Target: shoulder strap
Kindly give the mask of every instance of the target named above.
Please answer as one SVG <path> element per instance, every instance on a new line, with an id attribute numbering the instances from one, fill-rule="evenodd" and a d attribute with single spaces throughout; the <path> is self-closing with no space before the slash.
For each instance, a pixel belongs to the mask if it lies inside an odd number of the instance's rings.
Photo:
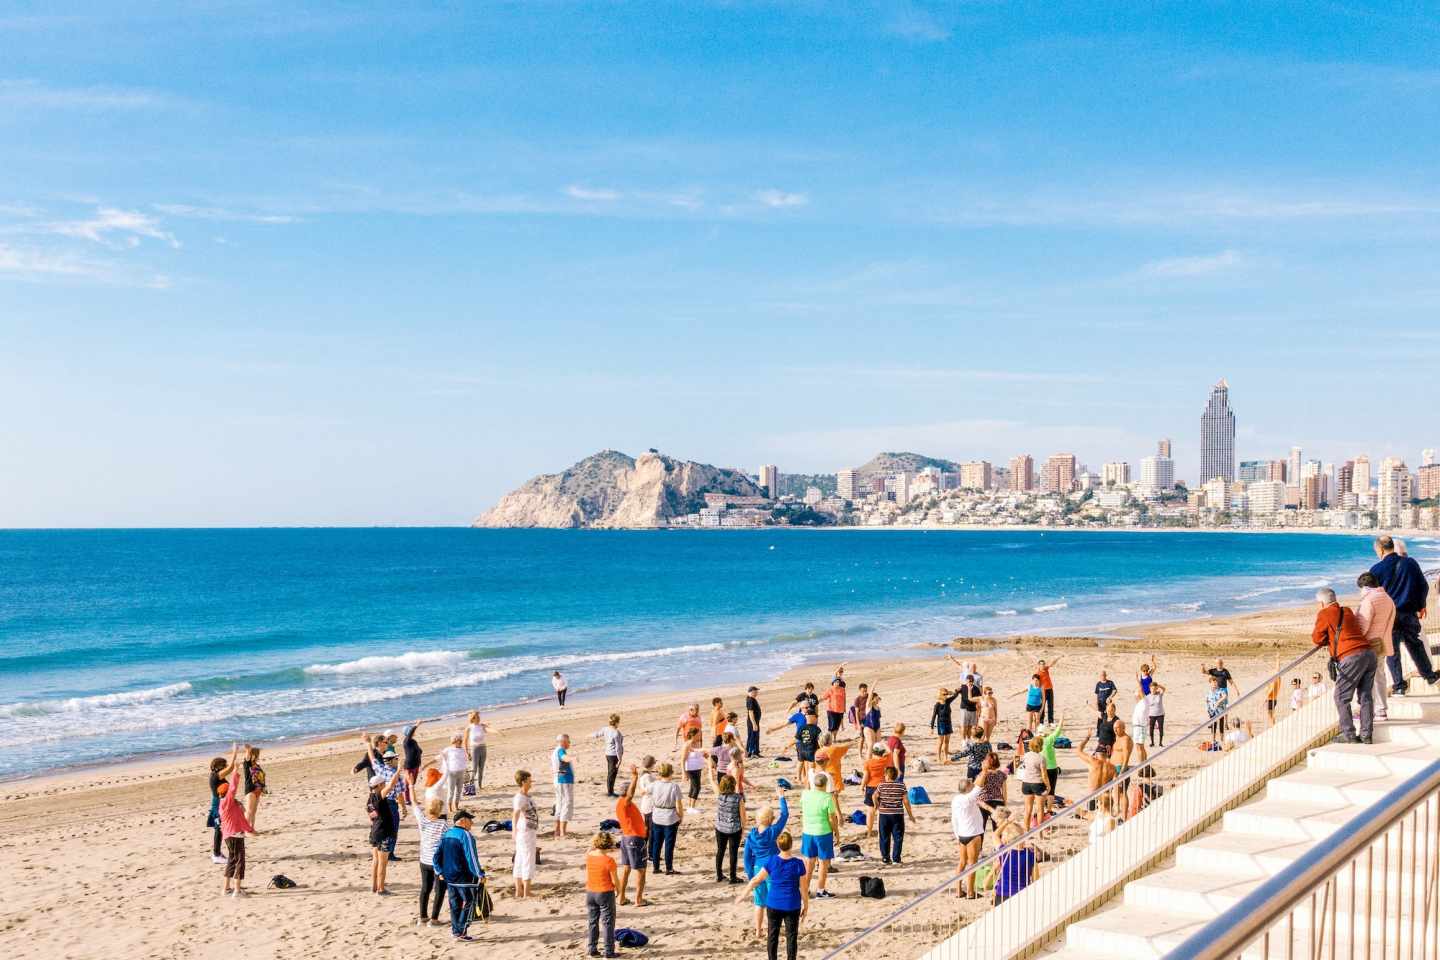
<path id="1" fill-rule="evenodd" d="M 1338 649 L 1338 635 L 1343 626 L 1344 620 L 1345 608 L 1341 605 L 1336 604 L 1339 611 L 1336 625 L 1330 632 L 1329 652 L 1332 659 L 1337 659 Z"/>

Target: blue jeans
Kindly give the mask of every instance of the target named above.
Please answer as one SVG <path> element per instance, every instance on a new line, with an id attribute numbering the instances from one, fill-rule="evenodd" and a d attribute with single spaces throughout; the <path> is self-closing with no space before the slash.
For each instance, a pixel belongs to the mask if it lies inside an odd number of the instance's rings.
<path id="1" fill-rule="evenodd" d="M 673 857 L 676 840 L 678 836 L 678 824 L 663 825 L 658 823 L 653 823 L 650 833 L 650 859 L 655 870 L 659 870 L 661 866 L 661 857 L 663 852 L 666 870 L 673 869 Z"/>
<path id="2" fill-rule="evenodd" d="M 745 751 L 747 757 L 758 757 L 760 754 L 760 732 L 758 728 L 747 724 L 747 730 Z"/>
<path id="3" fill-rule="evenodd" d="M 1392 631 L 1393 653 L 1386 658 L 1386 663 L 1392 682 L 1392 690 L 1403 693 L 1408 686 L 1404 677 L 1401 656 L 1402 648 L 1408 650 L 1421 676 L 1428 681 L 1433 679 L 1436 675 L 1429 657 L 1427 641 L 1423 637 L 1420 620 L 1415 613 L 1397 613 Z"/>
<path id="4" fill-rule="evenodd" d="M 899 814 L 879 814 L 878 819 L 879 844 L 883 863 L 900 863 L 905 829 L 905 818 L 903 813 Z"/>
<path id="5" fill-rule="evenodd" d="M 465 934 L 467 929 L 471 904 L 475 897 L 477 888 L 472 886 L 460 887 L 451 884 L 447 889 L 449 904 L 452 935 L 461 936 Z"/>

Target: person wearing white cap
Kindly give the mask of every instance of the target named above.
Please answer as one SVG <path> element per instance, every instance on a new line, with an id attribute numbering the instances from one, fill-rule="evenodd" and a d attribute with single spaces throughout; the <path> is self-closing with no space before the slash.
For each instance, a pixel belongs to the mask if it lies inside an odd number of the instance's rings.
<path id="1" fill-rule="evenodd" d="M 575 780 L 572 762 L 569 758 L 570 739 L 567 734 L 559 734 L 556 739 L 557 746 L 553 752 L 551 760 L 554 777 L 555 801 L 555 829 L 554 836 L 558 839 L 567 835 L 567 827 L 573 811 L 573 793 Z"/>

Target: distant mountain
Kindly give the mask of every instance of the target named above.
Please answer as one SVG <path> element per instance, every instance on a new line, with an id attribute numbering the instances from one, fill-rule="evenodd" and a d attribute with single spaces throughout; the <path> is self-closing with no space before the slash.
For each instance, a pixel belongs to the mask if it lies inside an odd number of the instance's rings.
<path id="1" fill-rule="evenodd" d="M 917 473 L 926 467 L 937 467 L 945 472 L 959 472 L 959 465 L 951 461 L 927 456 L 911 452 L 882 452 L 857 469 L 857 476 L 865 479 L 904 472 Z"/>
<path id="2" fill-rule="evenodd" d="M 705 493 L 722 493 L 743 496 L 764 496 L 764 492 L 741 471 L 672 458 L 650 451 L 637 458 L 610 449 L 583 459 L 562 473 L 537 476 L 503 497 L 495 507 L 476 518 L 473 527 L 614 528 L 647 528 L 663 526 L 670 517 L 691 513 L 705 505 Z"/>

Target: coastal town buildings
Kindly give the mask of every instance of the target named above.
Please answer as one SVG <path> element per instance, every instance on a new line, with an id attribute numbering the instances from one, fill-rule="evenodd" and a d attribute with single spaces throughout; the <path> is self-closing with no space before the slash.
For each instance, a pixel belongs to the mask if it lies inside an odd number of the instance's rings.
<path id="1" fill-rule="evenodd" d="M 1035 481 L 1034 470 L 1034 459 L 1029 455 L 1021 455 L 1011 459 L 1009 463 L 1009 475 L 1010 481 L 1007 489 L 1018 492 L 1029 492 L 1033 490 Z"/>

